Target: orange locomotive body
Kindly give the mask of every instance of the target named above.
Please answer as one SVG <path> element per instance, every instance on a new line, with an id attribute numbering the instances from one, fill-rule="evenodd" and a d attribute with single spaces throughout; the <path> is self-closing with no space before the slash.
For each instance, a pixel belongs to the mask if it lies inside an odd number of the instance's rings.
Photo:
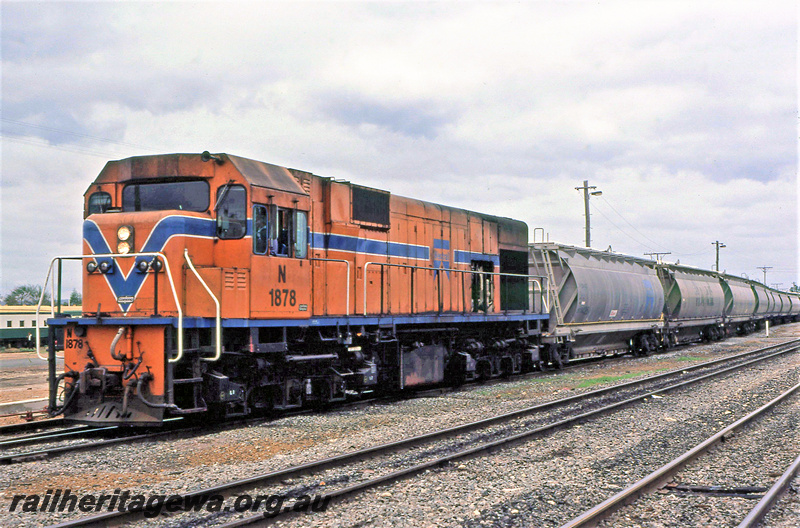
<path id="1" fill-rule="evenodd" d="M 83 234 L 83 314 L 79 319 L 55 318 L 48 323 L 64 332 L 65 370 L 60 375 L 51 374 L 51 410 L 77 422 L 155 425 L 169 416 L 204 413 L 222 417 L 335 402 L 371 391 L 393 391 L 509 374 L 534 367 L 539 360 L 538 345 L 545 314 L 531 310 L 530 285 L 542 283 L 527 276 L 527 227 L 524 223 L 391 195 L 387 192 L 230 155 L 205 153 L 136 157 L 108 163 L 86 192 Z"/>

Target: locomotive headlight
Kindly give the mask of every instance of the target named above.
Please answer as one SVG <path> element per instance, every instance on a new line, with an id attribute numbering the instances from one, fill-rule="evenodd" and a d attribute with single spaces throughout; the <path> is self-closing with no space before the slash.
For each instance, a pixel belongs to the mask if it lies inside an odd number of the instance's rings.
<path id="1" fill-rule="evenodd" d="M 127 241 L 131 238 L 132 234 L 132 227 L 128 226 L 122 226 L 118 228 L 117 235 L 119 241 Z"/>
<path id="2" fill-rule="evenodd" d="M 123 225 L 118 228 L 117 233 L 118 244 L 117 245 L 117 252 L 121 254 L 127 254 L 132 252 L 134 248 L 134 231 L 132 226 L 128 225 Z"/>

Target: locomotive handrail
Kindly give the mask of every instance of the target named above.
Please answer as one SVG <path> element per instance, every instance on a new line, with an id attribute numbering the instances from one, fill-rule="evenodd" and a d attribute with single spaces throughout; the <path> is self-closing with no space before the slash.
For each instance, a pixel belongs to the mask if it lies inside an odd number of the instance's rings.
<path id="1" fill-rule="evenodd" d="M 216 361 L 220 359 L 222 347 L 221 346 L 221 314 L 220 303 L 207 284 L 198 273 L 191 260 L 187 248 L 184 248 L 184 257 L 191 270 L 201 284 L 205 289 L 214 302 L 216 307 L 216 312 L 215 355 L 213 358 L 201 358 L 206 361 Z M 182 356 L 182 349 L 180 349 L 178 357 L 173 361 L 171 358 L 170 362 L 177 362 Z"/>
<path id="2" fill-rule="evenodd" d="M 41 291 L 39 300 L 36 307 L 35 316 L 36 320 L 35 333 L 36 342 L 35 343 L 35 348 L 37 356 L 40 360 L 48 361 L 48 358 L 42 357 L 40 351 L 41 345 L 40 320 L 39 322 L 40 309 L 44 299 L 45 289 L 50 279 L 53 264 L 57 258 L 52 259 L 43 285 Z M 51 282 L 51 300 L 50 304 L 51 312 L 51 317 L 55 317 L 55 313 L 53 293 L 53 287 Z"/>
<path id="3" fill-rule="evenodd" d="M 463 273 L 497 276 L 503 276 L 521 278 L 526 278 L 530 281 L 532 279 L 543 278 L 537 275 L 518 274 L 495 272 L 490 272 L 474 270 L 468 270 L 439 267 L 441 268 L 416 266 L 413 265 L 389 263 L 373 261 L 369 261 L 364 264 L 363 295 L 364 299 L 363 304 L 364 309 L 363 312 L 364 317 L 368 315 L 367 304 L 367 269 L 369 265 L 388 266 L 420 270 Z M 466 302 L 464 305 L 464 313 L 466 313 Z"/>
<path id="4" fill-rule="evenodd" d="M 53 265 L 56 261 L 60 262 L 64 260 L 76 260 L 106 258 L 154 257 L 163 259 L 166 274 L 169 281 L 178 314 L 178 356 L 174 359 L 170 359 L 169 362 L 177 362 L 181 357 L 183 353 L 183 314 L 172 276 L 168 260 L 164 254 L 160 252 L 144 252 L 140 253 L 115 254 L 113 253 L 101 254 L 60 256 L 52 258 L 44 283 L 45 287 L 51 276 Z M 44 286 L 37 305 L 36 314 L 37 319 L 36 336 L 36 351 L 39 359 L 46 360 L 48 359 L 41 356 L 39 343 L 40 337 L 38 322 L 39 311 L 44 297 Z M 51 315 L 55 316 L 55 309 L 51 303 Z"/>
<path id="5" fill-rule="evenodd" d="M 540 280 L 537 280 L 544 277 L 536 276 L 530 276 L 529 274 L 528 278 L 529 286 L 534 285 L 538 286 L 539 290 L 539 295 L 543 310 L 543 313 L 549 313 L 549 301 L 545 299 L 544 290 Z M 531 308 L 533 312 L 535 309 L 535 295 L 536 289 L 532 287 L 530 293 L 531 297 L 530 299 L 532 306 Z"/>
<path id="6" fill-rule="evenodd" d="M 338 262 L 342 262 L 346 264 L 347 268 L 346 289 L 347 293 L 346 298 L 346 315 L 350 317 L 350 261 L 343 259 L 337 259 L 314 257 L 310 257 L 309 260 L 316 261 Z"/>

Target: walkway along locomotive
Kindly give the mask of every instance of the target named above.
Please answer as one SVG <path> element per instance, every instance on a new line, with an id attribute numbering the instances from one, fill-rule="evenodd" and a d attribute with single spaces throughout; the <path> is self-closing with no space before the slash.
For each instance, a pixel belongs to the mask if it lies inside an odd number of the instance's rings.
<path id="1" fill-rule="evenodd" d="M 85 193 L 82 255 L 55 257 L 46 283 L 65 260 L 79 260 L 83 268 L 83 315 L 78 318 L 52 318 L 48 324 L 64 331 L 65 371 L 55 375 L 55 346 L 50 345 L 50 409 L 72 421 L 94 424 L 155 425 L 169 416 L 205 413 L 218 417 L 243 416 L 260 410 L 287 409 L 338 401 L 365 391 L 393 391 L 439 383 L 507 375 L 533 368 L 539 360 L 539 338 L 549 317 L 542 305 L 542 279 L 528 276 L 528 231 L 525 223 L 401 197 L 382 191 L 231 155 L 204 153 L 136 157 L 109 162 Z M 530 287 L 539 309 L 532 310 Z"/>

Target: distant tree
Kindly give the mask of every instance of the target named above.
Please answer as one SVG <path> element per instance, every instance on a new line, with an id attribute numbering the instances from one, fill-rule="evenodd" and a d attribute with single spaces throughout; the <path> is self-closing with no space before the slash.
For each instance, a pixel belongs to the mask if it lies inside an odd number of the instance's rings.
<path id="1" fill-rule="evenodd" d="M 16 287 L 4 299 L 5 304 L 10 305 L 37 305 L 41 294 L 42 290 L 41 286 L 31 285 L 30 284 Z M 50 304 L 50 298 L 49 294 L 45 293 L 43 304 L 48 305 Z"/>
<path id="2" fill-rule="evenodd" d="M 75 289 L 73 289 L 70 295 L 69 301 L 69 305 L 72 306 L 78 306 L 82 304 L 82 295 Z"/>

